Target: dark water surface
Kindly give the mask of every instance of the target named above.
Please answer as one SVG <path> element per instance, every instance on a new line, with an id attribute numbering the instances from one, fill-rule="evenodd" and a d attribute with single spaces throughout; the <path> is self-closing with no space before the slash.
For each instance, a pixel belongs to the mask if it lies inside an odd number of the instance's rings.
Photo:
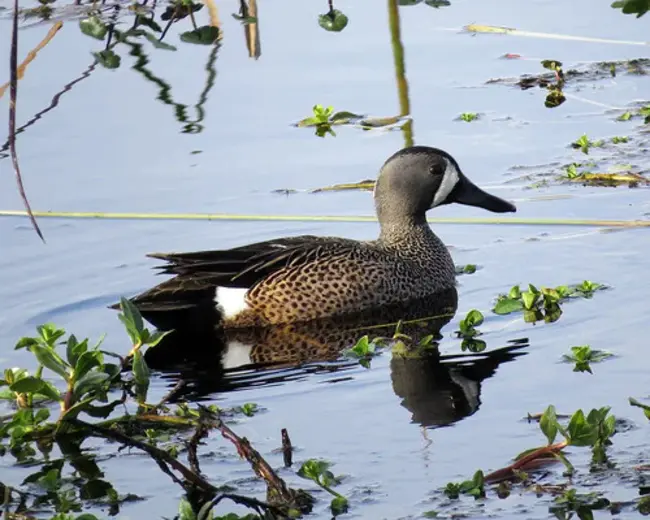
<path id="1" fill-rule="evenodd" d="M 426 510 L 448 508 L 439 490 L 448 482 L 468 478 L 478 467 L 488 471 L 507 465 L 518 452 L 544 443 L 539 429 L 521 419 L 554 404 L 563 413 L 607 405 L 637 426 L 616 436 L 611 453 L 622 475 L 584 479 L 613 500 L 632 500 L 638 491 L 632 465 L 643 461 L 648 431 L 641 412 L 628 406 L 627 397 L 648 397 L 648 369 L 646 349 L 648 228 L 613 231 L 598 227 L 439 224 L 434 229 L 451 248 L 456 264 L 478 263 L 479 272 L 459 278 L 457 315 L 442 329 L 441 352 L 459 354 L 458 321 L 473 307 L 486 314 L 482 338 L 491 350 L 528 337 L 527 354 L 503 364 L 478 385 L 470 385 L 476 399 L 469 415 L 447 427 L 424 429 L 396 391 L 390 352 L 374 359 L 370 371 L 357 365 L 337 373 L 301 373 L 284 383 L 209 394 L 209 400 L 228 406 L 254 401 L 267 411 L 235 425 L 274 466 L 281 466 L 280 429 L 287 428 L 298 449 L 296 461 L 320 457 L 333 461 L 335 473 L 347 475 L 338 489 L 351 499 L 351 515 L 360 518 L 415 518 Z M 42 211 L 193 212 L 283 215 L 373 215 L 372 195 L 368 192 L 308 193 L 311 188 L 374 178 L 384 159 L 405 144 L 403 132 L 336 127 L 337 137 L 317 138 L 310 129 L 290 126 L 308 115 L 316 103 L 376 117 L 400 114 L 386 3 L 369 0 L 337 2 L 351 22 L 341 34 L 320 30 L 316 16 L 327 8 L 300 0 L 261 4 L 259 14 L 261 57 L 249 59 L 241 25 L 229 15 L 239 10 L 239 1 L 218 1 L 224 36 L 214 62 L 215 82 L 204 104 L 201 131 L 185 134 L 172 106 L 157 99 L 160 88 L 131 67 L 136 63 L 123 47 L 121 67 L 113 72 L 99 67 L 60 99 L 58 106 L 17 138 L 21 164 L 32 206 Z M 454 155 L 467 175 L 479 185 L 518 204 L 518 217 L 568 219 L 646 219 L 650 213 L 649 190 L 565 185 L 553 180 L 563 164 L 593 158 L 607 165 L 630 163 L 640 172 L 649 170 L 648 134 L 641 132 L 640 121 L 615 122 L 618 110 L 647 99 L 648 77 L 626 74 L 569 84 L 565 92 L 579 97 L 551 110 L 544 107 L 544 92 L 485 82 L 541 72 L 540 59 L 559 59 L 568 68 L 590 62 L 632 59 L 647 56 L 647 47 L 541 38 L 460 33 L 461 26 L 474 22 L 542 32 L 636 41 L 647 39 L 647 20 L 624 16 L 603 1 L 456 1 L 449 8 L 433 9 L 424 4 L 400 8 L 415 143 L 440 147 Z M 107 334 L 106 349 L 126 352 L 127 338 L 108 304 L 158 283 L 146 252 L 224 248 L 285 235 L 316 234 L 373 239 L 379 230 L 375 223 L 39 219 L 48 244 L 41 244 L 26 219 L 0 218 L 1 367 L 33 363 L 13 343 L 48 320 L 81 337 Z M 52 96 L 88 68 L 101 44 L 83 35 L 71 19 L 28 68 L 19 91 L 18 126 L 48 105 Z M 612 286 L 589 300 L 570 301 L 558 323 L 525 324 L 520 314 L 497 316 L 489 312 L 495 297 L 517 283 L 556 286 L 586 279 Z M 210 76 L 206 69 L 214 48 L 182 44 L 173 27 L 168 38 L 179 50 L 167 52 L 145 45 L 150 69 L 168 85 L 174 102 L 187 105 L 188 119 L 197 119 L 194 107 Z M 107 462 L 107 476 L 121 492 L 128 490 L 153 499 L 124 507 L 120 518 L 172 517 L 181 492 L 138 454 Z M 202 469 L 216 484 L 235 484 L 242 494 L 265 492 L 227 442 L 214 434 L 209 440 Z M 465 500 L 460 509 L 475 517 L 547 518 L 550 500 L 521 492 L 502 502 L 494 498 L 481 505 Z M 594 366 L 594 375 L 574 373 L 560 358 L 573 346 L 585 344 L 617 354 L 615 358 Z M 22 209 L 8 158 L 0 159 L 0 210 Z M 630 143 L 594 150 L 588 158 L 568 145 L 585 132 L 593 139 L 629 134 Z M 44 37 L 47 23 L 22 29 L 19 60 Z M 453 205 L 436 210 L 434 217 L 488 217 L 478 209 Z M 10 22 L 0 12 L 0 56 L 9 56 Z M 174 382 L 161 376 L 152 383 L 151 401 L 158 400 Z M 572 462 L 586 469 L 587 450 L 572 449 Z M 470 124 L 454 120 L 462 112 L 481 112 L 482 118 Z M 8 93 L 1 100 L 0 128 L 7 128 Z M 327 499 L 320 493 L 316 516 L 328 517 Z M 298 488 L 307 484 L 285 469 L 279 473 Z M 526 60 L 500 60 L 505 53 L 520 53 Z M 272 192 L 279 189 L 300 190 L 291 196 Z M 207 23 L 205 8 L 196 16 Z M 529 187 L 546 178 L 547 186 Z M 625 509 L 622 518 L 639 514 Z"/>

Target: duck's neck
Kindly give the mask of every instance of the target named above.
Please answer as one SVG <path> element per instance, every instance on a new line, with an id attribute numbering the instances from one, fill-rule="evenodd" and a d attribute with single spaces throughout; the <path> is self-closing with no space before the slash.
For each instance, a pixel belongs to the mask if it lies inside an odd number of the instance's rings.
<path id="1" fill-rule="evenodd" d="M 403 217 L 399 219 L 386 221 L 381 223 L 381 229 L 379 239 L 382 244 L 388 247 L 399 247 L 403 244 L 416 242 L 427 243 L 436 243 L 441 241 L 434 233 L 426 221 L 425 217 Z"/>

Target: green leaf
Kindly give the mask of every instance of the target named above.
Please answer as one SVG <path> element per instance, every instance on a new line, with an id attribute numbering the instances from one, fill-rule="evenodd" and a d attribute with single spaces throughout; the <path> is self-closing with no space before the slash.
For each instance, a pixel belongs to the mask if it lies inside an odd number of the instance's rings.
<path id="1" fill-rule="evenodd" d="M 347 16 L 337 9 L 334 9 L 325 14 L 319 15 L 318 22 L 320 27 L 330 32 L 339 32 L 343 30 L 348 24 L 348 20 Z"/>
<path id="2" fill-rule="evenodd" d="M 38 343 L 38 339 L 31 337 L 22 337 L 16 344 L 14 348 L 16 350 L 17 350 L 30 347 Z"/>
<path id="3" fill-rule="evenodd" d="M 568 426 L 568 430 L 570 438 L 570 444 L 576 446 L 592 446 L 595 441 L 597 440 L 598 434 L 597 430 L 590 424 L 586 420 L 582 410 L 578 410 L 572 416 Z"/>
<path id="4" fill-rule="evenodd" d="M 178 520 L 196 520 L 197 517 L 191 505 L 188 500 L 182 497 L 179 504 L 179 513 Z"/>
<path id="5" fill-rule="evenodd" d="M 330 508 L 333 516 L 336 516 L 344 514 L 349 510 L 349 504 L 347 498 L 342 496 L 338 496 L 333 498 L 330 505 Z"/>
<path id="6" fill-rule="evenodd" d="M 74 369 L 74 377 L 76 381 L 80 380 L 91 370 L 102 365 L 103 361 L 103 355 L 100 351 L 95 350 L 91 351 L 86 351 L 79 357 Z"/>
<path id="7" fill-rule="evenodd" d="M 108 374 L 97 371 L 93 371 L 87 373 L 74 384 L 73 390 L 75 398 L 79 398 L 85 394 L 91 392 L 102 392 L 104 389 L 104 384 L 109 378 Z"/>
<path id="8" fill-rule="evenodd" d="M 39 345 L 33 345 L 31 349 L 40 364 L 59 375 L 68 382 L 69 378 L 69 368 L 56 352 L 46 347 Z"/>
<path id="9" fill-rule="evenodd" d="M 28 376 L 18 380 L 9 386 L 10 390 L 14 392 L 21 393 L 36 393 L 40 391 L 43 386 L 44 382 L 42 379 L 32 376 Z"/>
<path id="10" fill-rule="evenodd" d="M 139 350 L 134 353 L 133 360 L 132 370 L 134 375 L 134 379 L 137 384 L 145 385 L 149 383 L 150 371 L 142 354 Z"/>
<path id="11" fill-rule="evenodd" d="M 43 384 L 37 393 L 44 396 L 49 399 L 56 401 L 62 401 L 63 399 L 60 392 L 53 384 L 48 381 L 43 380 Z"/>
<path id="12" fill-rule="evenodd" d="M 181 41 L 187 43 L 205 45 L 211 45 L 217 42 L 219 35 L 219 28 L 212 26 L 203 26 L 194 30 L 181 33 L 180 37 Z"/>
<path id="13" fill-rule="evenodd" d="M 493 310 L 494 313 L 500 315 L 506 315 L 515 312 L 523 310 L 523 305 L 521 301 L 517 299 L 506 298 L 502 298 L 496 302 L 496 304 Z"/>
<path id="14" fill-rule="evenodd" d="M 89 404 L 85 406 L 83 411 L 92 417 L 105 419 L 109 416 L 118 405 L 122 404 L 122 400 L 116 400 L 108 404 L 101 406 L 97 406 Z"/>
<path id="15" fill-rule="evenodd" d="M 121 61 L 121 57 L 113 51 L 111 49 L 92 53 L 98 62 L 104 67 L 108 69 L 115 69 L 119 68 Z"/>
<path id="16" fill-rule="evenodd" d="M 157 330 L 148 337 L 146 343 L 150 347 L 154 347 L 159 344 L 162 339 L 173 331 L 170 330 L 162 331 Z"/>
<path id="17" fill-rule="evenodd" d="M 106 35 L 108 30 L 106 25 L 99 17 L 95 16 L 90 17 L 79 21 L 79 26 L 83 34 L 95 38 L 99 40 L 103 40 Z"/>
<path id="18" fill-rule="evenodd" d="M 84 339 L 80 344 L 74 334 L 69 336 L 67 343 L 66 350 L 66 355 L 68 363 L 72 366 L 75 366 L 80 356 L 87 351 L 88 347 L 88 340 Z"/>
<path id="19" fill-rule="evenodd" d="M 144 323 L 141 315 L 137 307 L 131 300 L 121 297 L 120 302 L 120 307 L 122 312 L 120 316 L 124 316 L 122 320 L 126 327 L 135 333 L 136 342 L 141 338 L 142 332 L 144 329 Z M 130 331 L 129 335 L 133 338 Z"/>
<path id="20" fill-rule="evenodd" d="M 543 414 L 540 420 L 540 428 L 544 434 L 547 438 L 549 445 L 553 443 L 557 435 L 558 428 L 557 427 L 557 419 L 555 407 L 552 405 L 550 405 Z"/>
<path id="21" fill-rule="evenodd" d="M 448 0 L 425 0 L 425 4 L 431 7 L 435 8 L 446 7 L 451 5 L 451 2 Z"/>

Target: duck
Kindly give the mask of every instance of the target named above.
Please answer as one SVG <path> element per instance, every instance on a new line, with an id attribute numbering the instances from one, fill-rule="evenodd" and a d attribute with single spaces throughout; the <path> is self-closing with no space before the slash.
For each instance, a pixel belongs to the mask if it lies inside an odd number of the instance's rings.
<path id="1" fill-rule="evenodd" d="M 307 235 L 283 237 L 227 249 L 180 253 L 153 253 L 146 256 L 166 262 L 157 269 L 174 277 L 130 299 L 144 318 L 159 329 L 187 329 L 213 322 L 226 329 L 271 326 L 343 316 L 428 297 L 456 286 L 455 267 L 449 250 L 431 228 L 426 218 L 427 211 L 452 203 L 474 206 L 496 213 L 516 212 L 516 208 L 512 203 L 486 192 L 470 181 L 451 154 L 437 148 L 419 145 L 404 148 L 391 155 L 380 169 L 373 193 L 380 230 L 378 239 L 363 241 L 340 237 Z"/>

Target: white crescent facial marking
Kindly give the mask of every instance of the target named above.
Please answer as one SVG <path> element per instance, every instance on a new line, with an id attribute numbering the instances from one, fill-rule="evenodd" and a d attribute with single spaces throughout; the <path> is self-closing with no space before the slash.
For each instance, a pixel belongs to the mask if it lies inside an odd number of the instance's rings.
<path id="1" fill-rule="evenodd" d="M 216 288 L 215 299 L 215 303 L 217 307 L 221 312 L 224 318 L 233 318 L 243 311 L 250 308 L 245 299 L 247 289 L 243 288 L 219 287 Z"/>
<path id="2" fill-rule="evenodd" d="M 459 181 L 460 175 L 454 164 L 445 158 L 446 168 L 442 180 L 438 189 L 435 194 L 431 208 L 433 208 L 445 202 L 445 201 L 456 185 Z"/>
<path id="3" fill-rule="evenodd" d="M 225 369 L 236 368 L 241 366 L 251 364 L 251 359 L 250 355 L 253 347 L 251 344 L 246 344 L 236 341 L 229 341 L 226 346 L 226 348 L 222 355 L 222 364 Z"/>

